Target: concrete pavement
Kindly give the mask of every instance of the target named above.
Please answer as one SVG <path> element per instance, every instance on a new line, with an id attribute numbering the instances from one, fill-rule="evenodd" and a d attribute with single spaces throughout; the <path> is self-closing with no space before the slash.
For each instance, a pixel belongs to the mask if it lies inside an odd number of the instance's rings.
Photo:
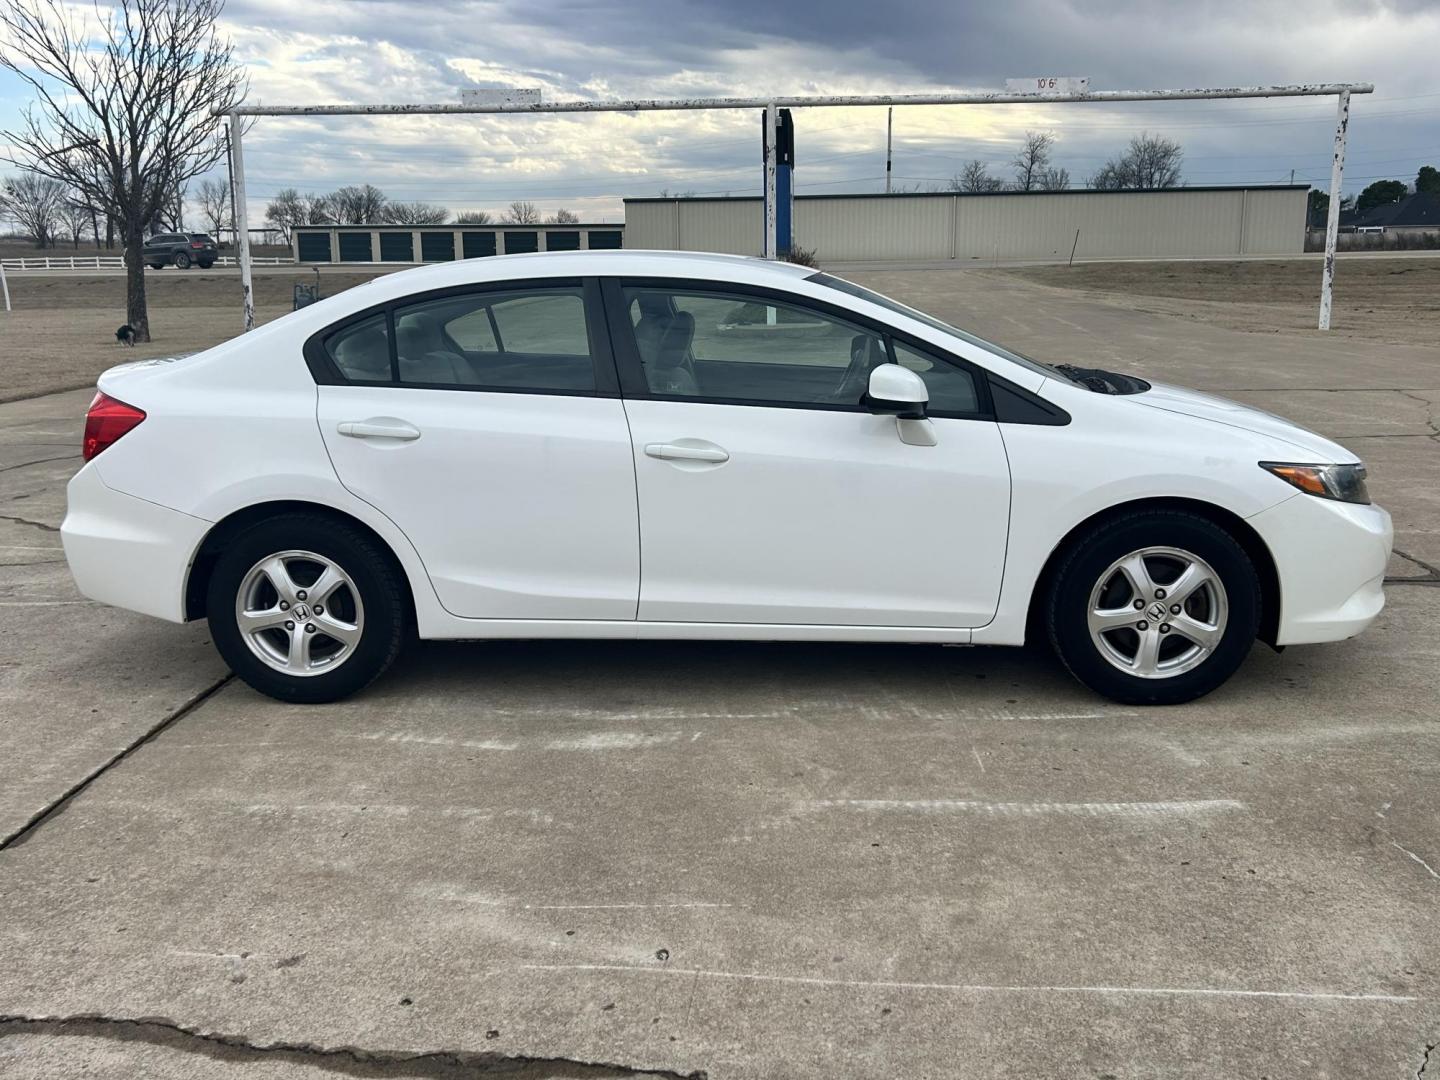
<path id="1" fill-rule="evenodd" d="M 1202 702 L 1168 711 L 1121 708 L 1090 696 L 1038 651 L 849 646 L 559 642 L 422 646 L 359 699 L 324 708 L 286 708 L 224 678 L 202 625 L 178 628 L 76 602 L 55 544 L 85 394 L 0 406 L 0 544 L 0 780 L 0 1071 L 33 1080 L 79 1075 L 302 1077 L 707 1075 L 711 1077 L 1415 1077 L 1440 1037 L 1440 706 L 1440 573 L 1438 349 L 1347 355 L 1356 345 L 1224 331 L 1105 306 L 987 274 L 866 276 L 866 282 L 1046 359 L 1101 363 L 1220 391 L 1311 424 L 1361 450 L 1401 536 L 1386 613 L 1355 641 L 1276 654 L 1259 646 L 1233 682 Z"/>

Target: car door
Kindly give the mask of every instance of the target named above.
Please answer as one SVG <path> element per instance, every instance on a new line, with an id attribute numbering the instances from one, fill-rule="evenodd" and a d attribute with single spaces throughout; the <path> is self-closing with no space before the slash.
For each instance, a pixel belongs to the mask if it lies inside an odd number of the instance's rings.
<path id="1" fill-rule="evenodd" d="M 394 303 L 352 318 L 307 343 L 307 358 L 318 379 L 318 425 L 343 485 L 392 519 L 416 547 L 444 607 L 455 615 L 475 619 L 634 620 L 638 595 L 638 539 L 633 457 L 608 340 L 595 316 L 599 309 L 598 287 L 575 280 L 546 280 L 447 290 Z"/>
<path id="2" fill-rule="evenodd" d="M 1010 477 L 1000 433 L 990 416 L 986 383 L 980 372 L 817 301 L 719 283 L 613 279 L 604 285 L 635 453 L 642 556 L 639 618 L 645 621 L 972 628 L 990 621 L 997 608 L 1008 528 Z M 870 367 L 893 359 L 919 372 L 930 390 L 934 446 L 903 442 L 897 418 L 870 414 L 858 405 Z"/>

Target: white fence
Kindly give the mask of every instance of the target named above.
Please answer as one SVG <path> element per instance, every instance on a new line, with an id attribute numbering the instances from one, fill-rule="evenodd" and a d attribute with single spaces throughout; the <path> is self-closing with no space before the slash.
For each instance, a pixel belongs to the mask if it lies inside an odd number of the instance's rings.
<path id="1" fill-rule="evenodd" d="M 124 268 L 124 261 L 122 256 L 75 256 L 71 257 L 43 257 L 2 259 L 0 263 L 7 273 L 35 270 L 120 270 Z M 289 257 L 257 257 L 252 260 L 255 265 L 294 265 L 294 259 Z M 215 259 L 215 266 L 235 266 L 237 261 L 232 257 L 225 256 Z"/>

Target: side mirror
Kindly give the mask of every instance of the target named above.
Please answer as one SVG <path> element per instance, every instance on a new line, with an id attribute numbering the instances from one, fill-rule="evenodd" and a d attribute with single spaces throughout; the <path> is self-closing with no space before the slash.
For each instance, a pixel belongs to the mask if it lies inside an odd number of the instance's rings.
<path id="1" fill-rule="evenodd" d="M 876 366 L 870 373 L 867 391 L 861 403 L 872 413 L 893 415 L 901 419 L 925 419 L 928 400 L 928 390 L 923 380 L 914 372 L 896 363 L 885 363 Z"/>

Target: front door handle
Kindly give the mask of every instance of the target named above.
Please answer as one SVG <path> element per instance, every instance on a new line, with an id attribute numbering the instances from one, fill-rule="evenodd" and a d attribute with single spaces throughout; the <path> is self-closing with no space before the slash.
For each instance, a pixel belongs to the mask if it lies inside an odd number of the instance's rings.
<path id="1" fill-rule="evenodd" d="M 340 435 L 357 438 L 383 438 L 404 441 L 412 441 L 419 438 L 421 433 L 416 427 L 402 420 L 386 417 L 373 417 L 366 420 L 339 422 L 337 429 Z"/>
<path id="2" fill-rule="evenodd" d="M 706 443 L 702 444 L 697 440 L 691 444 L 681 443 L 649 443 L 643 449 L 647 456 L 663 460 L 677 460 L 694 461 L 718 464 L 729 460 L 729 453 L 717 445 Z"/>

